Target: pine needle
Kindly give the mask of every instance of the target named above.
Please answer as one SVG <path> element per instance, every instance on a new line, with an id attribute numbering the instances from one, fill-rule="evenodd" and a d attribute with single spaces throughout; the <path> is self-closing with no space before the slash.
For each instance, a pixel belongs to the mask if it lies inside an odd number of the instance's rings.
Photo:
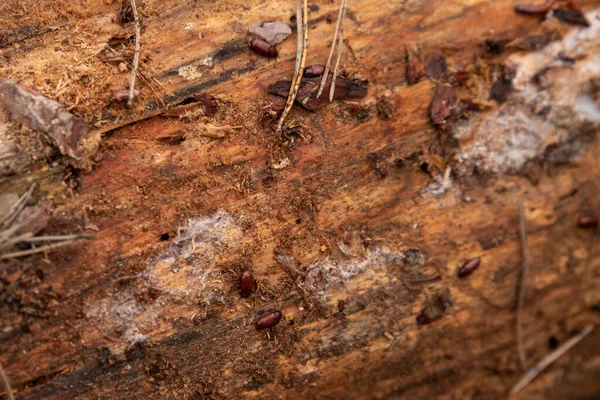
<path id="1" fill-rule="evenodd" d="M 529 259 L 528 240 L 526 228 L 526 223 L 525 219 L 523 202 L 519 201 L 519 211 L 520 229 L 523 257 L 522 272 L 518 298 L 516 330 L 517 334 L 517 349 L 521 366 L 523 370 L 527 370 L 526 363 L 526 357 L 523 345 L 522 330 L 522 312 L 529 269 Z"/>
<path id="2" fill-rule="evenodd" d="M 346 0 L 340 0 L 340 7 L 338 12 L 338 16 L 334 33 L 333 40 L 331 46 L 330 53 L 326 65 L 325 70 L 322 77 L 319 89 L 317 94 L 317 98 L 319 98 L 323 91 L 328 77 L 332 59 L 335 48 L 342 19 L 342 15 L 344 11 L 344 5 Z"/>
<path id="3" fill-rule="evenodd" d="M 515 386 L 511 389 L 510 395 L 512 396 L 520 391 L 550 365 L 593 331 L 594 327 L 593 325 L 587 325 L 581 332 L 570 339 L 558 348 L 547 355 L 533 367 L 525 373 Z"/>
<path id="4" fill-rule="evenodd" d="M 343 44 L 345 29 L 345 20 L 347 5 L 347 0 L 342 0 L 342 16 L 340 32 L 338 43 L 338 50 L 336 62 L 334 69 L 330 90 L 329 97 L 330 103 L 333 99 L 335 90 L 335 83 L 342 52 Z"/>
<path id="5" fill-rule="evenodd" d="M 18 200 L 18 201 L 13 204 L 5 216 L 0 219 L 0 229 L 10 226 L 14 220 L 20 213 L 23 209 L 36 186 L 34 182 L 27 191 L 27 192 L 22 195 Z"/>
<path id="6" fill-rule="evenodd" d="M 8 400 L 14 400 L 14 398 L 10 384 L 8 378 L 5 373 L 1 364 L 0 365 L 0 382 L 5 391 L 7 395 Z"/>
<path id="7" fill-rule="evenodd" d="M 140 40 L 141 32 L 140 23 L 135 0 L 130 0 L 134 17 L 135 25 L 135 51 L 134 55 L 133 66 L 131 70 L 128 99 L 127 103 L 127 107 L 132 108 L 134 100 L 135 82 L 139 63 L 140 47 Z"/>
<path id="8" fill-rule="evenodd" d="M 296 66 L 286 105 L 277 125 L 277 132 L 281 132 L 283 125 L 285 119 L 289 113 L 295 101 L 303 74 L 306 61 L 308 45 L 308 29 L 307 25 L 308 15 L 308 9 L 307 0 L 303 0 L 303 7 L 301 7 L 301 0 L 297 0 L 297 20 L 298 44 L 296 59 Z"/>
<path id="9" fill-rule="evenodd" d="M 68 245 L 73 243 L 79 239 L 91 239 L 95 237 L 94 235 L 76 235 L 79 236 L 75 239 L 65 240 L 55 243 L 36 248 L 32 248 L 27 250 L 19 251 L 0 255 L 0 260 L 5 259 L 17 258 L 25 256 L 39 253 L 44 252 Z"/>

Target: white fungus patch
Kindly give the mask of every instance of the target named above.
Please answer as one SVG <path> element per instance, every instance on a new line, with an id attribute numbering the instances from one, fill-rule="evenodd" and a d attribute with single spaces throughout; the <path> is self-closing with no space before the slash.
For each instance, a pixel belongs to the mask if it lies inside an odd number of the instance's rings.
<path id="1" fill-rule="evenodd" d="M 142 342 L 147 339 L 144 333 L 153 332 L 161 311 L 170 301 L 195 307 L 202 303 L 209 304 L 223 301 L 225 290 L 224 284 L 220 279 L 220 270 L 217 266 L 219 257 L 231 256 L 240 250 L 243 237 L 243 232 L 231 215 L 220 209 L 214 215 L 191 218 L 180 228 L 177 236 L 166 250 L 148 265 L 146 270 L 139 274 L 138 280 L 144 287 L 158 289 L 162 295 L 154 302 L 140 302 L 130 290 L 124 288 L 99 300 L 87 303 L 84 310 L 87 316 L 101 322 L 100 325 L 111 331 L 120 332 L 124 340 L 130 344 Z"/>
<path id="2" fill-rule="evenodd" d="M 321 302 L 326 302 L 330 296 L 326 291 L 331 288 L 339 288 L 344 287 L 349 280 L 359 275 L 366 274 L 372 274 L 391 264 L 402 261 L 403 257 L 402 253 L 391 250 L 387 248 L 375 247 L 376 248 L 366 250 L 365 256 L 338 260 L 330 258 L 315 261 L 307 270 L 304 285 L 304 289 L 311 294 L 316 301 Z"/>
<path id="3" fill-rule="evenodd" d="M 172 244 L 152 265 L 149 272 L 156 277 L 158 289 L 167 293 L 174 299 L 180 301 L 210 304 L 223 301 L 225 290 L 223 283 L 220 279 L 220 270 L 216 268 L 215 260 L 219 257 L 233 254 L 240 249 L 243 237 L 243 232 L 231 215 L 221 209 L 214 215 L 189 219 L 184 226 L 179 228 L 178 236 L 174 240 Z"/>
<path id="4" fill-rule="evenodd" d="M 113 295 L 109 295 L 101 300 L 92 302 L 88 302 L 84 308 L 85 313 L 88 318 L 92 318 L 102 326 L 113 332 L 122 332 L 122 336 L 125 341 L 130 344 L 146 340 L 146 337 L 139 332 L 142 331 L 151 331 L 155 321 L 158 316 L 159 302 L 151 304 L 140 304 L 135 298 L 133 294 L 127 291 L 120 291 Z"/>
<path id="5" fill-rule="evenodd" d="M 597 11 L 586 15 L 591 24 L 589 28 L 576 28 L 560 40 L 552 43 L 537 52 L 519 53 L 510 57 L 506 64 L 516 66 L 516 75 L 512 82 L 515 89 L 511 100 L 498 108 L 456 125 L 453 130 L 453 136 L 459 140 L 460 150 L 455 159 L 459 173 L 470 173 L 474 170 L 490 173 L 517 173 L 530 160 L 542 157 L 549 162 L 565 162 L 574 161 L 583 154 L 591 137 L 596 135 L 600 118 L 599 102 L 589 94 L 591 82 L 600 79 L 600 55 L 597 50 L 600 46 L 600 22 L 597 18 Z M 573 64 L 564 64 L 559 54 L 577 59 Z M 535 76 L 542 76 L 536 83 Z"/>
<path id="6" fill-rule="evenodd" d="M 212 57 L 207 57 L 203 59 L 183 66 L 178 69 L 178 75 L 187 81 L 200 79 L 204 74 L 205 71 L 214 67 L 214 62 Z"/>

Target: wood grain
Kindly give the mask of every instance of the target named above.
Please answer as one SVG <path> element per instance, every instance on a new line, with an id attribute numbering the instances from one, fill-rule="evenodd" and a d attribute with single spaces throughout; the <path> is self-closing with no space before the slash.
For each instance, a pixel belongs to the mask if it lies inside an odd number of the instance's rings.
<path id="1" fill-rule="evenodd" d="M 271 61 L 248 50 L 247 27 L 274 18 L 287 23 L 294 12 L 294 1 L 155 2 L 137 4 L 142 18 L 142 70 L 165 86 L 153 85 L 158 96 L 139 81 L 140 95 L 132 112 L 110 102 L 110 93 L 127 85 L 127 73 L 100 60 L 97 54 L 122 27 L 110 18 L 118 13 L 119 4 L 89 5 L 80 21 L 66 21 L 64 27 L 0 50 L 7 60 L 0 74 L 43 92 L 105 132 L 91 171 L 74 171 L 65 159 L 42 157 L 25 172 L 0 179 L 0 192 L 23 192 L 32 180 L 40 184 L 39 196 L 52 201 L 54 209 L 47 233 L 81 232 L 85 227 L 84 213 L 99 229 L 95 240 L 36 257 L 0 264 L 1 300 L 0 358 L 19 399 L 106 398 L 190 399 L 211 398 L 505 398 L 520 375 L 515 339 L 515 304 L 521 261 L 517 203 L 524 200 L 530 244 L 530 274 L 523 316 L 524 346 L 529 360 L 540 360 L 549 350 L 550 337 L 562 344 L 588 323 L 599 324 L 600 232 L 575 227 L 581 214 L 600 211 L 598 143 L 594 135 L 577 162 L 563 163 L 536 160 L 515 174 L 453 173 L 451 187 L 439 191 L 441 173 L 430 160 L 439 156 L 444 167 L 453 163 L 454 143 L 431 124 L 429 113 L 437 82 L 426 77 L 413 85 L 407 85 L 406 45 L 416 42 L 424 55 L 443 55 L 451 73 L 480 64 L 497 71 L 517 49 L 509 46 L 498 55 L 488 52 L 485 39 L 518 39 L 540 33 L 540 19 L 514 14 L 512 1 L 350 1 L 342 65 L 349 75 L 359 75 L 369 82 L 367 98 L 330 103 L 314 113 L 295 106 L 288 120 L 299 125 L 285 136 L 275 135 L 276 116 L 285 101 L 267 93 L 267 85 L 292 77 L 295 55 L 295 35 L 278 45 L 279 57 Z M 518 398 L 584 398 L 599 394 L 598 329 L 520 393 Z M 328 53 L 338 2 L 321 1 L 309 12 L 309 64 L 323 63 Z M 285 317 L 272 331 L 257 331 L 254 324 L 259 315 L 280 309 Z M 277 248 L 295 258 L 304 277 L 293 280 L 274 256 Z M 239 276 L 251 269 L 258 290 L 245 300 L 239 297 Z M 482 257 L 481 265 L 469 278 L 457 279 L 457 269 L 472 257 Z M 183 119 L 162 113 L 194 95 Z M 391 105 L 389 119 L 377 112 L 381 98 Z M 222 138 L 206 137 L 207 127 L 224 127 Z M 416 321 L 423 311 L 435 319 L 423 326 Z M 61 92 L 60 79 L 71 79 L 71 90 Z M 189 80 L 180 71 L 191 64 L 195 76 Z M 594 2 L 582 1 L 587 11 Z"/>

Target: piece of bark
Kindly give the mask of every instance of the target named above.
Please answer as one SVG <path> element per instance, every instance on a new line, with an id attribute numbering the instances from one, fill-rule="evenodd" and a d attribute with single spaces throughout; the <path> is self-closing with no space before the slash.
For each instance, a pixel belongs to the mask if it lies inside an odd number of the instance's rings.
<path id="1" fill-rule="evenodd" d="M 265 22 L 249 27 L 249 33 L 261 39 L 262 39 L 272 45 L 275 45 L 285 40 L 292 32 L 291 28 L 287 24 L 277 21 L 271 21 L 269 22 Z"/>
<path id="2" fill-rule="evenodd" d="M 428 77 L 435 82 L 443 82 L 447 81 L 448 76 L 448 72 L 447 61 L 443 55 L 433 55 L 427 59 L 424 70 L 424 74 Z"/>
<path id="3" fill-rule="evenodd" d="M 276 259 L 290 277 L 295 281 L 299 279 L 302 275 L 298 268 L 298 264 L 296 260 L 292 256 L 285 252 L 277 249 L 275 251 L 275 257 Z"/>
<path id="4" fill-rule="evenodd" d="M 9 79 L 0 79 L 0 101 L 13 117 L 33 129 L 42 132 L 63 154 L 78 160 L 85 156 L 97 147 L 98 138 L 87 138 L 89 128 L 87 123 L 84 119 L 76 117 L 68 111 L 59 103 L 49 99 L 34 91 L 24 87 Z"/>
<path id="5" fill-rule="evenodd" d="M 305 108 L 311 111 L 315 111 L 329 103 L 329 100 L 324 96 L 317 99 L 316 96 L 321 78 L 316 78 L 304 78 L 301 83 L 297 95 L 296 102 Z M 341 100 L 351 98 L 364 98 L 367 94 L 367 82 L 363 80 L 357 79 L 346 78 L 336 80 L 335 87 L 334 99 Z M 268 86 L 268 92 L 283 97 L 287 97 L 289 92 L 291 81 L 278 81 Z M 326 86 L 330 85 L 329 80 Z"/>
<path id="6" fill-rule="evenodd" d="M 433 123 L 443 129 L 447 129 L 449 126 L 451 117 L 455 115 L 457 102 L 457 91 L 453 86 L 446 84 L 440 84 L 437 88 L 432 103 L 430 113 Z"/>
<path id="7" fill-rule="evenodd" d="M 410 85 L 415 84 L 425 75 L 424 64 L 420 48 L 416 43 L 412 43 L 406 46 L 407 58 L 407 80 Z"/>

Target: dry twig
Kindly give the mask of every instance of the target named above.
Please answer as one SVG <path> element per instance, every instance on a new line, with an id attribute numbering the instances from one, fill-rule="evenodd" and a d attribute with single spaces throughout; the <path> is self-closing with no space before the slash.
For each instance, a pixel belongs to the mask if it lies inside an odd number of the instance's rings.
<path id="1" fill-rule="evenodd" d="M 307 25 L 308 15 L 308 11 L 307 0 L 304 0 L 302 8 L 301 5 L 301 0 L 297 0 L 297 16 L 298 46 L 296 58 L 296 65 L 287 101 L 283 112 L 279 120 L 277 127 L 277 132 L 281 132 L 284 121 L 291 109 L 295 101 L 303 74 L 306 60 L 308 45 L 308 29 Z M 300 41 L 300 37 L 302 37 L 302 42 Z"/>
<path id="2" fill-rule="evenodd" d="M 511 390 L 510 395 L 512 396 L 520 391 L 529 383 L 538 376 L 541 372 L 583 339 L 593 331 L 594 327 L 593 325 L 587 325 L 581 332 L 570 339 L 558 348 L 547 355 L 534 366 L 526 372 L 515 386 Z"/>
<path id="3" fill-rule="evenodd" d="M 133 66 L 131 72 L 129 88 L 129 97 L 126 105 L 130 108 L 133 106 L 135 86 L 135 81 L 139 63 L 140 45 L 140 40 L 141 32 L 140 23 L 135 0 L 130 0 L 134 17 L 135 29 L 135 51 L 134 55 Z"/>
<path id="4" fill-rule="evenodd" d="M 11 225 L 14 220 L 24 208 L 30 196 L 35 188 L 35 182 L 30 187 L 27 192 L 22 195 L 11 207 L 5 216 L 0 219 L 0 229 L 3 229 Z"/>
<path id="5" fill-rule="evenodd" d="M 19 251 L 0 255 L 0 259 L 7 259 L 16 258 L 39 253 L 44 252 L 51 250 L 68 245 L 80 239 L 94 239 L 96 235 L 82 234 L 80 235 L 64 235 L 67 236 L 77 236 L 73 239 L 66 240 L 36 248 L 32 248 L 27 250 Z"/>
<path id="6" fill-rule="evenodd" d="M 42 211 L 34 212 L 19 221 L 17 220 L 21 214 L 35 187 L 33 183 L 27 192 L 20 197 L 11 207 L 6 215 L 0 219 L 0 260 L 14 258 L 46 251 L 69 244 L 80 239 L 93 239 L 96 235 L 84 234 L 33 236 L 40 230 L 31 227 L 30 224 L 41 217 Z M 28 243 L 32 244 L 41 242 L 59 242 L 40 247 L 9 253 L 1 253 L 7 250 L 20 243 Z"/>
<path id="7" fill-rule="evenodd" d="M 526 228 L 526 223 L 525 219 L 523 202 L 520 200 L 519 205 L 520 233 L 523 253 L 523 260 L 521 281 L 520 283 L 518 299 L 516 324 L 517 340 L 517 349 L 521 366 L 523 370 L 527 370 L 525 352 L 523 347 L 522 330 L 522 312 L 525 294 L 527 280 L 529 269 L 529 261 L 528 240 Z"/>
<path id="8" fill-rule="evenodd" d="M 331 62 L 338 38 L 338 34 L 340 33 L 340 26 L 343 22 L 345 15 L 347 3 L 347 0 L 341 0 L 336 25 L 329 55 L 317 95 L 317 99 L 320 97 L 324 89 L 329 73 Z M 330 89 L 330 101 L 331 101 L 333 89 L 335 84 L 335 78 L 332 83 L 332 89 Z M 339 62 L 339 57 L 341 54 L 341 49 L 338 49 L 338 64 Z M 343 40 L 343 36 L 342 39 L 339 41 L 340 47 Z M 336 64 L 336 70 L 337 68 L 337 62 Z"/>
<path id="9" fill-rule="evenodd" d="M 14 400 L 14 398 L 10 384 L 8 378 L 5 373 L 1 364 L 0 365 L 0 380 L 3 388 L 6 393 L 9 400 Z"/>
<path id="10" fill-rule="evenodd" d="M 347 5 L 347 0 L 342 0 L 342 11 L 340 33 L 338 43 L 338 49 L 336 63 L 334 67 L 334 70 L 331 83 L 329 97 L 330 103 L 333 99 L 335 90 L 335 83 L 342 52 L 343 44 L 345 29 L 345 20 Z"/>

